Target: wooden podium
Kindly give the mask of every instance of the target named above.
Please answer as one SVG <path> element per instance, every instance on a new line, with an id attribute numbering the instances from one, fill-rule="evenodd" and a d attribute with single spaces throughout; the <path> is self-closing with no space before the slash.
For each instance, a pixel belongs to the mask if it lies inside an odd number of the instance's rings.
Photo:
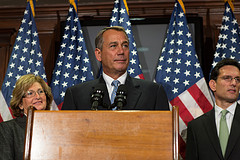
<path id="1" fill-rule="evenodd" d="M 143 160 L 173 160 L 177 160 L 179 156 L 178 133 L 179 135 L 178 114 L 178 108 L 174 106 L 172 111 L 130 111 L 126 110 L 122 111 L 39 111 L 30 109 L 28 113 L 28 119 L 27 123 L 25 144 L 24 159 L 60 160 Z"/>

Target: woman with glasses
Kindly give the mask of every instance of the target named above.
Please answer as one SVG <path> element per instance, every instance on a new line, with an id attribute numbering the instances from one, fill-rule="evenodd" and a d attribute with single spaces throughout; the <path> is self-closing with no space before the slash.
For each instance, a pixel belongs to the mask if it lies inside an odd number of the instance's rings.
<path id="1" fill-rule="evenodd" d="M 12 100 L 11 98 L 10 104 L 13 114 L 17 118 L 4 122 L 0 123 L 0 160 L 19 160 L 23 159 L 24 143 L 25 135 L 26 121 L 27 111 L 30 106 L 34 106 L 38 110 L 49 110 L 52 102 L 53 98 L 50 87 L 46 83 L 41 77 L 32 74 L 28 74 L 23 76 L 19 78 L 15 85 L 12 95 Z"/>

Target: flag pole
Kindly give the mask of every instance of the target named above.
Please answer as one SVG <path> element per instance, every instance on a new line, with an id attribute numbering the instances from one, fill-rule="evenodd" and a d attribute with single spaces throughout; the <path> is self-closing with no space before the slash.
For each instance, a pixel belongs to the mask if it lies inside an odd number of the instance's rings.
<path id="1" fill-rule="evenodd" d="M 33 0 L 27 0 L 28 3 L 29 1 L 31 9 L 33 16 L 34 18 L 35 16 L 35 12 Z"/>

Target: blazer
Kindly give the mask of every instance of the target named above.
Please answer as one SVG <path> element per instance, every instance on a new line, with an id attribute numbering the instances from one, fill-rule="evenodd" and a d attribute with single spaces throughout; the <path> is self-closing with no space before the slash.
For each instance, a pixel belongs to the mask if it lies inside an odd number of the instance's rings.
<path id="1" fill-rule="evenodd" d="M 5 122 L 1 122 L 0 125 L 0 160 L 21 160 L 23 159 L 24 145 L 25 136 L 26 120 L 26 116 L 21 116 L 23 117 L 18 117 L 15 119 L 10 120 Z"/>
<path id="2" fill-rule="evenodd" d="M 123 110 L 169 110 L 169 105 L 168 101 L 167 96 L 162 86 L 156 83 L 149 81 L 133 78 L 128 75 L 127 76 L 125 84 L 127 89 L 127 102 L 125 107 L 123 107 Z M 100 78 L 90 81 L 73 86 L 67 89 L 65 94 L 64 101 L 62 108 L 62 110 L 91 110 L 91 96 L 94 89 L 97 84 L 101 83 L 105 85 L 103 92 L 104 92 L 103 101 L 104 106 L 99 106 L 97 110 L 107 110 L 107 107 L 103 107 L 111 104 L 105 81 L 102 76 Z"/>
<path id="3" fill-rule="evenodd" d="M 237 105 L 234 117 L 233 119 L 230 133 L 226 150 L 225 157 L 222 154 L 222 153 L 218 136 L 216 127 L 215 118 L 215 110 L 213 109 L 210 111 L 204 114 L 198 118 L 189 122 L 187 132 L 187 139 L 186 156 L 186 160 L 235 160 L 240 159 L 240 106 L 238 103 Z"/>

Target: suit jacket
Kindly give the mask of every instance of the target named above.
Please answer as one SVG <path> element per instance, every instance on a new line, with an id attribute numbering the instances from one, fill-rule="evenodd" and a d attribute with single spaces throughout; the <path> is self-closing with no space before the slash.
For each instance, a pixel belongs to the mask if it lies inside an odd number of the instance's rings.
<path id="1" fill-rule="evenodd" d="M 0 160 L 21 160 L 23 159 L 24 145 L 25 134 L 26 122 L 26 116 L 22 116 L 24 117 L 18 117 L 15 119 L 10 120 L 5 122 L 1 122 L 0 125 Z"/>
<path id="2" fill-rule="evenodd" d="M 128 75 L 125 84 L 127 88 L 127 103 L 125 107 L 122 108 L 125 110 L 169 110 L 169 105 L 167 97 L 163 87 L 159 84 L 144 80 L 133 78 Z M 62 109 L 63 110 L 91 110 L 91 96 L 94 89 L 97 84 L 101 83 L 105 85 L 104 91 L 103 102 L 107 107 L 111 104 L 105 81 L 102 76 L 100 78 L 73 86 L 67 89 L 64 99 L 64 103 Z M 103 106 L 98 106 L 98 110 L 106 110 L 107 108 Z"/>
<path id="3" fill-rule="evenodd" d="M 196 119 L 189 122 L 187 132 L 187 141 L 186 156 L 186 160 L 236 160 L 240 159 L 240 106 L 238 103 L 237 105 L 232 123 L 231 129 L 226 150 L 225 157 L 222 154 L 222 153 L 218 136 L 216 127 L 215 118 L 215 110 L 213 109 Z"/>

